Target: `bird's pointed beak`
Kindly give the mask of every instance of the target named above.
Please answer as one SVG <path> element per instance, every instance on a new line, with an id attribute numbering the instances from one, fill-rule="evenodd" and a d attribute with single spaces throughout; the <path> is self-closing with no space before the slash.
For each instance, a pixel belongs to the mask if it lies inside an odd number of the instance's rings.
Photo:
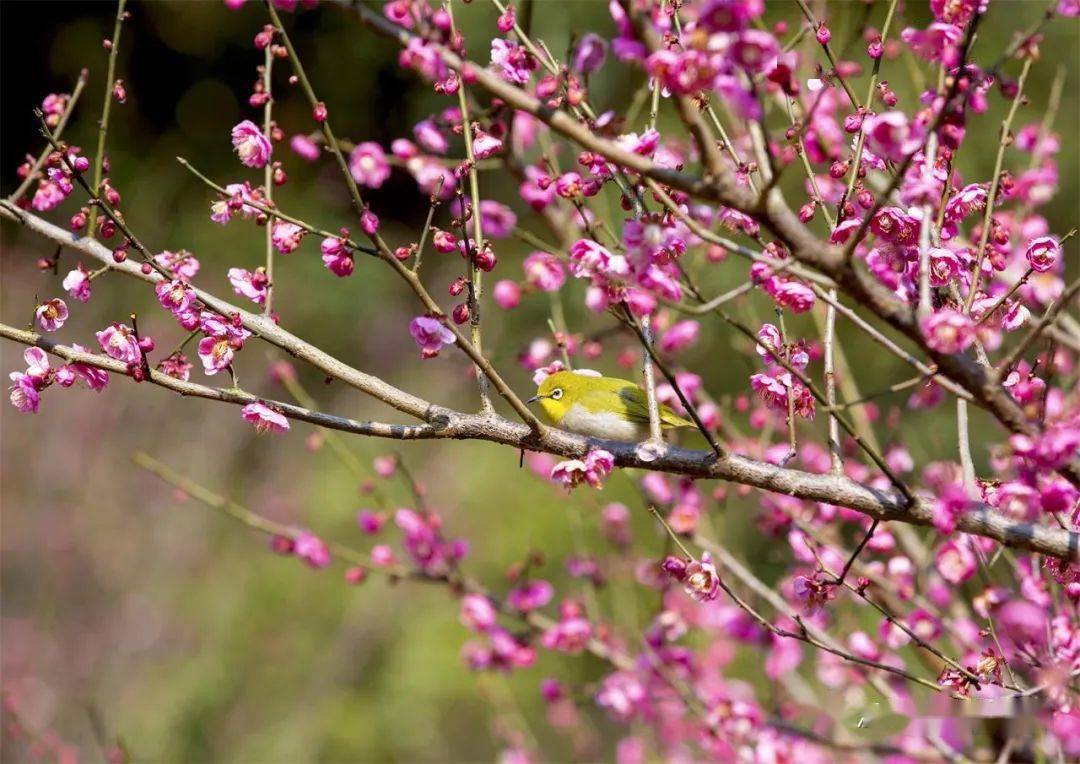
<path id="1" fill-rule="evenodd" d="M 537 402 L 542 396 L 538 395 L 532 397 L 526 401 L 527 404 L 531 404 Z"/>

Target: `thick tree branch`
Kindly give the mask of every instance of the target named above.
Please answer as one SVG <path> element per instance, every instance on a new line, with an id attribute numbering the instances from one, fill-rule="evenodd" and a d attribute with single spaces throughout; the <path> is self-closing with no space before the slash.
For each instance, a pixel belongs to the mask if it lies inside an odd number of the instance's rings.
<path id="1" fill-rule="evenodd" d="M 909 504 L 901 492 L 863 485 L 840 475 L 815 474 L 782 467 L 728 453 L 718 457 L 714 452 L 671 447 L 653 461 L 642 460 L 634 443 L 591 439 L 550 428 L 539 439 L 527 426 L 500 417 L 464 413 L 422 402 L 430 424 L 414 426 L 355 421 L 288 404 L 269 401 L 287 416 L 325 427 L 361 435 L 393 439 L 467 439 L 482 440 L 572 458 L 582 457 L 590 448 L 601 447 L 612 453 L 619 466 L 685 475 L 705 479 L 721 479 L 799 498 L 850 508 L 877 519 L 921 525 L 932 525 L 932 500 L 921 496 Z M 982 505 L 958 518 L 957 530 L 994 539 L 1012 547 L 1026 549 L 1071 561 L 1080 561 L 1080 533 L 1015 521 Z M 28 332 L 0 324 L 0 336 L 16 342 L 40 347 L 66 360 L 85 363 L 122 375 L 126 373 L 123 364 L 100 355 L 83 353 Z M 151 382 L 184 394 L 240 405 L 262 400 L 251 394 L 182 382 L 153 371 Z"/>

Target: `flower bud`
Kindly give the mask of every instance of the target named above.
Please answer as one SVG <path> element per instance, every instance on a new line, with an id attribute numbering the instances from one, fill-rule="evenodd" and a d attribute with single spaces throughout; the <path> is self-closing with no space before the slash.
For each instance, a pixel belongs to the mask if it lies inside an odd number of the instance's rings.
<path id="1" fill-rule="evenodd" d="M 362 212 L 360 221 L 361 229 L 369 236 L 373 236 L 377 233 L 380 224 L 379 219 L 375 214 L 368 209 L 366 209 Z"/>
<path id="2" fill-rule="evenodd" d="M 436 251 L 445 254 L 455 251 L 458 247 L 458 240 L 451 232 L 440 229 L 436 229 L 432 238 L 433 245 Z"/>
<path id="3" fill-rule="evenodd" d="M 262 50 L 271 44 L 275 30 L 273 26 L 268 24 L 263 27 L 262 31 L 255 36 L 254 41 L 255 48 Z"/>
<path id="4" fill-rule="evenodd" d="M 515 9 L 513 5 L 507 5 L 506 9 L 499 17 L 497 21 L 497 27 L 501 32 L 506 33 L 512 30 L 516 22 Z"/>
<path id="5" fill-rule="evenodd" d="M 860 110 L 845 117 L 843 125 L 845 132 L 852 133 L 857 133 L 861 128 L 866 114 Z"/>
<path id="6" fill-rule="evenodd" d="M 668 556 L 661 564 L 661 568 L 673 578 L 679 581 L 683 581 L 686 575 L 686 562 L 673 556 Z"/>
<path id="7" fill-rule="evenodd" d="M 541 99 L 547 99 L 554 95 L 558 90 L 558 79 L 553 75 L 549 74 L 541 78 L 536 87 L 536 96 Z"/>
<path id="8" fill-rule="evenodd" d="M 485 272 L 489 272 L 493 270 L 497 263 L 497 259 L 489 244 L 485 244 L 484 248 L 474 254 L 474 263 L 479 269 Z"/>
<path id="9" fill-rule="evenodd" d="M 350 566 L 345 572 L 345 581 L 352 585 L 358 585 L 364 582 L 367 577 L 367 573 L 366 569 L 360 566 Z"/>

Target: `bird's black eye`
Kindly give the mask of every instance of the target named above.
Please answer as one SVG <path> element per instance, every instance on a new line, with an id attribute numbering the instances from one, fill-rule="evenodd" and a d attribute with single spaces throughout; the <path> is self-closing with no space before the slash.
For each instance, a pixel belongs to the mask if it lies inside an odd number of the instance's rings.
<path id="1" fill-rule="evenodd" d="M 550 397 L 554 400 L 558 400 L 562 398 L 563 392 L 561 388 L 555 388 L 552 392 Z"/>

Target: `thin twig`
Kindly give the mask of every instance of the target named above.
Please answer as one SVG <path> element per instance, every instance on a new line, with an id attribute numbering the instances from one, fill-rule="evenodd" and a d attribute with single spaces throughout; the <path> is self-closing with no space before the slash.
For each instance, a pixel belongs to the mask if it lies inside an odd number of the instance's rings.
<path id="1" fill-rule="evenodd" d="M 483 250 L 484 244 L 478 180 L 471 127 L 465 83 L 461 82 L 458 88 L 458 100 L 465 147 L 472 206 L 472 213 L 474 233 L 474 248 L 469 248 L 467 234 L 463 244 L 469 252 L 469 307 L 470 341 L 478 353 L 482 353 L 481 307 L 480 302 L 483 292 L 483 283 L 482 272 L 476 264 L 476 253 Z M 489 389 L 490 383 L 478 364 L 476 371 L 482 412 L 492 412 L 492 407 Z M 452 36 L 457 34 L 451 0 L 445 0 L 444 7 L 449 16 Z M 465 208 L 462 204 L 462 215 L 464 219 Z"/>
<path id="2" fill-rule="evenodd" d="M 110 44 L 101 119 L 98 126 L 98 139 L 94 162 L 94 169 L 92 189 L 94 197 L 99 194 L 101 186 L 106 143 L 115 79 L 115 71 L 120 39 L 125 13 L 126 0 L 118 0 L 117 9 L 114 25 L 113 34 L 109 41 Z M 91 207 L 87 230 L 90 236 L 95 236 L 97 216 L 97 208 Z"/>
<path id="3" fill-rule="evenodd" d="M 273 221 L 268 219 L 265 229 L 265 274 L 267 282 L 264 304 L 264 315 L 271 316 L 273 312 L 273 297 L 275 286 L 274 263 L 275 249 L 273 243 Z M 263 131 L 267 141 L 272 140 L 272 113 L 273 101 L 272 88 L 273 44 L 268 44 L 265 48 L 263 78 L 264 94 L 266 98 L 263 117 Z M 268 206 L 273 206 L 273 172 L 272 163 L 268 161 L 264 169 L 264 179 L 263 194 Z"/>
<path id="4" fill-rule="evenodd" d="M 1023 96 L 1023 89 L 1034 58 L 1028 56 L 1025 60 L 1017 85 L 1017 89 L 1004 122 L 1001 127 L 998 148 L 995 160 L 994 169 L 984 214 L 980 239 L 976 253 L 976 259 L 971 284 L 964 303 L 964 313 L 970 313 L 972 304 L 980 287 L 982 276 L 982 266 L 984 261 L 991 228 L 990 224 L 1000 185 L 1002 165 L 1006 146 L 1012 143 L 1011 126 Z"/>

